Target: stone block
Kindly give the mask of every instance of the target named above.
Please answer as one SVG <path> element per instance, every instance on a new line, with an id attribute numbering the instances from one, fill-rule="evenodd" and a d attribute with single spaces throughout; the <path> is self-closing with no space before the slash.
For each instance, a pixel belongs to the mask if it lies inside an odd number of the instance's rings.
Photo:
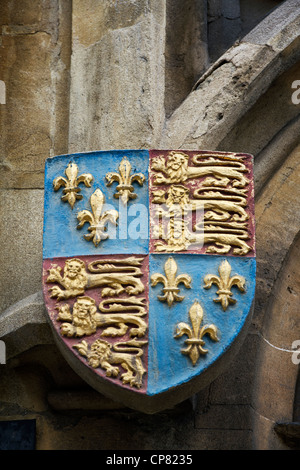
<path id="1" fill-rule="evenodd" d="M 273 346 L 262 338 L 260 339 L 260 347 L 255 377 L 253 384 L 253 399 L 255 402 L 255 410 L 266 419 L 272 420 L 275 425 L 275 421 L 288 421 L 292 419 L 295 387 L 295 377 L 298 371 L 298 366 L 292 363 L 292 357 L 290 352 L 286 350 L 282 350 Z"/>
<path id="2" fill-rule="evenodd" d="M 240 349 L 230 365 L 225 372 L 212 383 L 210 390 L 210 395 L 209 399 L 211 404 L 235 404 L 246 405 L 251 403 L 251 389 L 249 386 L 253 381 L 255 374 L 255 365 L 258 342 L 258 338 L 255 334 L 249 333 Z"/>
<path id="3" fill-rule="evenodd" d="M 207 37 L 207 2 L 203 0 L 190 0 L 183 2 L 180 0 L 168 0 L 166 13 L 167 17 L 166 28 L 165 63 L 165 101 L 166 115 L 170 116 L 175 109 L 187 96 L 196 81 L 204 72 L 208 64 Z"/>
<path id="4" fill-rule="evenodd" d="M 1 120 L 4 131 L 2 139 L 1 152 L 3 158 L 2 167 L 1 187 L 16 187 L 21 188 L 32 187 L 42 187 L 44 159 L 49 155 L 49 149 L 51 145 L 50 126 L 51 104 L 51 86 L 50 63 L 51 36 L 44 32 L 39 32 L 35 34 L 11 36 L 2 36 L 1 60 L 6 66 L 0 77 L 7 83 L 7 92 L 6 105 L 1 107 Z"/>
<path id="5" fill-rule="evenodd" d="M 69 152 L 100 150 L 116 148 L 153 148 L 160 134 L 164 119 L 163 101 L 164 97 L 164 48 L 165 26 L 165 2 L 160 0 L 156 2 L 113 2 L 108 1 L 96 2 L 92 0 L 84 3 L 84 9 L 88 9 L 89 14 L 85 21 L 86 13 L 82 13 L 83 2 L 76 1 L 73 5 L 73 34 L 70 105 L 71 112 L 69 146 Z"/>
<path id="6" fill-rule="evenodd" d="M 298 130 L 299 123 L 294 122 L 299 114 L 299 107 L 292 103 L 291 97 L 292 93 L 291 84 L 299 77 L 300 71 L 300 64 L 298 63 L 278 77 L 273 83 L 266 93 L 262 95 L 248 113 L 240 120 L 238 124 L 226 137 L 220 146 L 226 150 L 234 148 L 238 149 L 242 148 L 255 156 L 255 193 L 257 195 L 263 184 L 271 177 L 275 167 L 280 165 L 282 161 L 282 155 L 286 154 L 289 149 L 288 143 L 290 139 L 288 129 L 292 127 L 291 122 Z M 264 154 L 268 151 L 268 144 L 271 144 L 272 148 L 266 158 Z M 284 136 L 282 131 L 288 135 Z M 287 121 L 290 125 L 286 126 Z"/>
<path id="7" fill-rule="evenodd" d="M 42 237 L 43 215 L 43 190 L 1 190 L 1 198 L 0 215 L 1 225 L 0 242 L 1 250 L 0 254 L 1 276 L 1 311 L 3 311 L 14 303 L 35 292 L 41 290 L 42 260 Z"/>
<path id="8" fill-rule="evenodd" d="M 202 430 L 196 434 L 193 441 L 193 445 L 192 449 L 201 450 L 214 450 L 218 451 L 223 450 L 250 450 L 253 448 L 252 443 L 252 430 L 228 430 L 224 431 L 223 429 L 210 429 L 208 430 Z"/>
<path id="9" fill-rule="evenodd" d="M 256 416 L 256 425 L 259 426 L 260 432 L 254 435 L 253 443 L 255 450 L 273 450 L 277 451 L 282 450 L 291 450 L 284 443 L 282 440 L 274 430 L 275 422 L 272 420 L 268 419 L 264 416 L 257 413 Z"/>
<path id="10" fill-rule="evenodd" d="M 287 351 L 292 349 L 292 342 L 296 340 L 300 340 L 299 321 L 299 315 L 297 314 L 299 309 L 300 285 L 300 268 L 299 263 L 295 263 L 295 260 L 298 260 L 300 255 L 300 238 L 293 244 L 287 257 L 284 265 L 278 276 L 271 295 L 269 304 L 262 330 L 262 333 L 268 342 L 276 347 Z"/>
<path id="11" fill-rule="evenodd" d="M 225 18 L 230 19 L 236 19 L 240 17 L 240 1 L 238 0 L 227 0 L 222 2 L 223 14 Z"/>
<path id="12" fill-rule="evenodd" d="M 2 0 L 0 7 L 0 11 L 1 23 L 5 25 L 13 24 L 22 25 L 27 25 L 36 24 L 40 22 L 42 15 L 42 3 L 38 0 L 23 0 L 21 3 L 17 0 L 8 1 L 6 0 Z"/>
<path id="13" fill-rule="evenodd" d="M 66 151 L 68 124 L 68 76 L 70 51 L 68 37 L 70 32 L 68 19 L 70 15 L 67 1 L 58 9 L 49 1 L 43 2 L 22 2 L 22 6 L 12 8 L 11 2 L 5 1 L 1 6 L 3 13 L 0 55 L 1 67 L 0 77 L 6 84 L 6 104 L 0 107 L 0 122 L 2 131 L 0 147 L 1 188 L 42 188 L 44 163 L 46 158 L 56 152 Z M 18 12 L 13 17 L 11 11 Z M 66 40 L 62 46 L 61 39 Z"/>
<path id="14" fill-rule="evenodd" d="M 195 420 L 195 429 L 211 429 L 236 430 L 252 430 L 252 411 L 250 405 L 235 404 L 237 405 L 212 405 L 204 412 L 200 413 L 196 413 Z"/>
<path id="15" fill-rule="evenodd" d="M 272 179 L 264 188 L 256 204 L 256 226 L 258 267 L 257 274 L 256 305 L 254 319 L 259 323 L 262 317 L 262 311 L 266 306 L 275 282 L 282 264 L 286 257 L 287 253 L 299 231 L 299 212 L 298 208 L 299 194 L 299 173 L 296 169 L 299 161 L 299 156 L 300 148 L 298 145 L 294 150 L 286 159 L 278 172 L 276 172 Z"/>
<path id="16" fill-rule="evenodd" d="M 270 15 L 266 16 L 266 18 L 249 32 L 243 39 L 245 41 L 254 44 L 267 44 L 276 49 L 281 49 L 286 41 L 290 41 L 294 39 L 298 36 L 300 19 L 299 16 L 299 5 L 298 0 L 290 0 L 284 2 Z"/>

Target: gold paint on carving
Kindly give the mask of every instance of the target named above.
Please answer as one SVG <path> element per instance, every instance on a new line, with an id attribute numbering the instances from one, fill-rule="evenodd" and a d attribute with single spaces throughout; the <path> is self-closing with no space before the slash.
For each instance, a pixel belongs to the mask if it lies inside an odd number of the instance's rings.
<path id="1" fill-rule="evenodd" d="M 78 166 L 74 163 L 70 162 L 67 167 L 65 171 L 66 178 L 61 176 L 57 177 L 53 181 L 54 190 L 56 191 L 62 186 L 64 186 L 63 192 L 62 201 L 67 201 L 73 210 L 74 205 L 76 201 L 82 199 L 82 195 L 78 194 L 81 190 L 78 186 L 80 183 L 84 183 L 86 187 L 91 187 L 91 182 L 93 178 L 91 174 L 83 174 L 78 177 Z"/>
<path id="2" fill-rule="evenodd" d="M 153 237 L 166 240 L 155 242 L 156 252 L 172 252 L 185 251 L 196 244 L 204 246 L 206 253 L 228 254 L 231 249 L 234 255 L 245 255 L 252 249 L 246 241 L 250 238 L 248 231 L 248 224 L 249 216 L 246 211 L 249 190 L 248 185 L 249 181 L 243 174 L 248 171 L 241 158 L 231 153 L 225 154 L 211 154 L 195 155 L 192 159 L 194 166 L 189 166 L 189 156 L 182 152 L 174 151 L 169 153 L 166 161 L 163 156 L 152 159 L 152 169 L 161 172 L 155 175 L 154 184 L 169 184 L 168 190 L 159 189 L 152 192 L 152 203 L 161 205 L 157 211 L 158 221 L 154 223 L 153 232 Z M 206 177 L 201 183 L 200 187 L 194 190 L 191 199 L 189 194 L 190 190 L 182 184 L 188 179 Z M 191 230 L 186 215 L 190 214 L 190 222 L 193 213 L 197 213 L 201 208 L 204 213 L 204 219 L 199 223 L 195 223 Z"/>
<path id="3" fill-rule="evenodd" d="M 249 217 L 243 207 L 246 205 L 246 200 L 241 196 L 230 196 L 236 198 L 236 200 L 223 200 L 221 192 L 204 192 L 204 199 L 189 199 L 188 194 L 189 190 L 183 186 L 179 185 L 171 185 L 166 195 L 164 191 L 161 190 L 153 192 L 153 202 L 157 204 L 165 204 L 168 210 L 160 209 L 157 210 L 157 214 L 160 218 L 160 228 L 156 229 L 156 233 L 162 232 L 161 223 L 162 219 L 169 219 L 167 235 L 159 236 L 167 239 L 167 244 L 160 242 L 156 242 L 157 251 L 166 251 L 170 252 L 187 250 L 190 245 L 197 243 L 215 243 L 216 246 L 209 246 L 205 252 L 223 253 L 222 254 L 228 253 L 233 246 L 238 247 L 233 249 L 233 254 L 247 254 L 251 249 L 244 240 L 249 238 L 245 222 Z M 184 219 L 187 214 L 202 208 L 211 210 L 204 213 L 204 223 L 195 224 L 194 228 L 195 232 L 190 232 L 188 228 L 188 222 Z M 197 190 L 197 196 L 199 197 L 200 190 Z M 208 199 L 214 195 L 215 199 Z"/>
<path id="4" fill-rule="evenodd" d="M 248 244 L 244 240 L 250 239 L 247 230 L 242 230 L 243 226 L 241 226 L 241 229 L 235 228 L 227 227 L 218 222 L 218 225 L 204 224 L 205 229 L 204 236 L 204 243 L 215 243 L 216 246 L 210 246 L 206 249 L 206 253 L 210 253 L 227 254 L 232 247 L 233 249 L 233 254 L 240 255 L 244 255 L 248 253 L 251 249 Z"/>
<path id="5" fill-rule="evenodd" d="M 106 178 L 108 182 L 106 186 L 110 186 L 115 181 L 119 183 L 116 189 L 117 191 L 114 195 L 115 198 L 120 198 L 123 204 L 127 203 L 129 199 L 134 199 L 138 196 L 134 192 L 134 188 L 132 184 L 135 180 L 142 186 L 145 180 L 145 176 L 141 173 L 135 174 L 131 174 L 132 167 L 128 159 L 124 157 L 121 162 L 119 166 L 119 172 L 110 172 L 106 174 Z"/>
<path id="6" fill-rule="evenodd" d="M 127 324 L 130 324 L 130 337 L 136 336 L 141 337 L 145 335 L 147 328 L 147 324 L 141 317 L 146 315 L 146 310 L 144 306 L 145 299 L 132 297 L 128 299 L 109 299 L 101 302 L 99 306 L 99 310 L 106 313 L 99 313 L 95 304 L 95 300 L 87 296 L 82 296 L 77 298 L 74 304 L 72 313 L 69 304 L 60 305 L 55 308 L 58 310 L 57 320 L 63 322 L 60 329 L 62 335 L 69 337 L 80 337 L 85 335 L 89 336 L 96 332 L 97 328 L 109 327 L 103 330 L 100 336 L 112 336 L 110 337 L 122 336 L 126 333 L 129 327 Z M 135 329 L 132 325 L 136 325 Z M 114 325 L 113 327 L 108 325 Z"/>
<path id="7" fill-rule="evenodd" d="M 219 154 L 215 155 L 206 154 L 202 155 L 194 155 L 193 160 L 194 166 L 188 166 L 189 156 L 183 152 L 173 151 L 168 155 L 167 163 L 163 157 L 156 157 L 152 162 L 152 169 L 161 172 L 156 175 L 155 184 L 163 184 L 182 183 L 189 179 L 207 176 L 213 177 L 215 181 L 222 185 L 227 185 L 230 180 L 233 187 L 244 187 L 250 182 L 242 173 L 247 172 L 247 167 L 243 164 L 241 159 L 232 154 L 226 155 Z M 201 161 L 206 158 L 206 161 Z"/>
<path id="8" fill-rule="evenodd" d="M 104 202 L 105 204 L 105 197 L 101 190 L 98 188 L 92 195 L 90 199 L 90 204 L 93 212 L 87 210 L 83 210 L 78 213 L 77 217 L 79 221 L 77 228 L 81 228 L 85 223 L 89 223 L 91 225 L 88 229 L 91 233 L 83 236 L 87 241 L 93 240 L 94 245 L 97 247 L 101 241 L 109 238 L 107 231 L 107 225 L 109 221 L 116 226 L 119 215 L 117 210 L 108 210 L 102 213 Z"/>
<path id="9" fill-rule="evenodd" d="M 57 282 L 62 288 L 55 286 L 50 289 L 52 296 L 60 300 L 76 297 L 75 304 L 58 303 L 56 307 L 58 313 L 56 319 L 61 322 L 60 331 L 61 335 L 70 338 L 80 338 L 93 335 L 93 341 L 90 345 L 86 340 L 73 346 L 81 356 L 86 357 L 88 363 L 91 367 L 104 369 L 107 377 L 120 377 L 123 383 L 132 387 L 141 388 L 146 370 L 143 365 L 142 357 L 144 352 L 142 347 L 148 344 L 147 340 L 137 339 L 145 337 L 148 325 L 144 318 L 147 314 L 146 301 L 145 297 L 134 297 L 144 291 L 145 287 L 140 278 L 143 274 L 140 267 L 144 259 L 132 256 L 127 258 L 117 259 L 98 259 L 88 264 L 87 269 L 85 262 L 76 258 L 66 259 L 63 274 L 61 266 L 51 265 L 47 282 Z M 101 300 L 98 311 L 94 298 L 83 295 L 86 289 L 101 287 Z M 100 337 L 121 337 L 127 335 L 127 340 L 111 344 Z M 129 297 L 115 297 L 126 293 Z"/>
<path id="10" fill-rule="evenodd" d="M 142 258 L 129 257 L 124 259 L 109 259 L 97 260 L 89 264 L 87 273 L 84 261 L 76 258 L 66 259 L 63 276 L 61 275 L 62 268 L 54 264 L 48 271 L 49 275 L 46 282 L 49 283 L 57 283 L 65 289 L 55 286 L 50 288 L 51 296 L 60 300 L 76 297 L 79 295 L 84 295 L 86 289 L 97 287 L 102 287 L 102 297 L 113 296 L 117 296 L 125 292 L 129 295 L 137 295 L 144 292 L 145 288 L 139 277 L 143 276 L 139 266 L 143 260 Z"/>
<path id="11" fill-rule="evenodd" d="M 106 371 L 106 377 L 116 377 L 120 374 L 119 364 L 126 372 L 122 373 L 120 378 L 124 384 L 128 384 L 132 387 L 141 388 L 142 384 L 142 378 L 146 371 L 143 366 L 141 358 L 143 354 L 142 346 L 146 345 L 148 341 L 139 341 L 135 339 L 123 342 L 119 342 L 112 345 L 108 342 L 101 339 L 98 339 L 90 345 L 84 340 L 82 342 L 72 346 L 77 349 L 80 355 L 86 357 L 89 365 L 94 368 L 100 367 Z"/>
<path id="12" fill-rule="evenodd" d="M 231 267 L 228 261 L 224 260 L 220 265 L 218 269 L 220 276 L 215 275 L 211 274 L 206 275 L 204 279 L 205 289 L 211 288 L 212 284 L 216 284 L 219 289 L 216 294 L 220 297 L 214 300 L 214 302 L 220 302 L 224 311 L 228 308 L 229 304 L 235 304 L 237 300 L 232 298 L 233 292 L 232 294 L 231 289 L 235 284 L 241 292 L 245 292 L 245 277 L 237 275 L 230 277 L 231 271 Z"/>
<path id="13" fill-rule="evenodd" d="M 189 315 L 191 322 L 192 328 L 188 323 L 180 322 L 177 326 L 176 333 L 174 337 L 179 338 L 183 336 L 183 335 L 187 335 L 189 337 L 185 341 L 187 348 L 181 350 L 182 354 L 188 355 L 192 362 L 193 366 L 195 366 L 200 356 L 207 354 L 208 350 L 203 348 L 205 344 L 204 340 L 202 339 L 204 335 L 208 334 L 212 340 L 219 341 L 217 334 L 217 327 L 213 324 L 201 326 L 203 318 L 203 310 L 199 302 L 195 301 L 189 311 Z"/>
<path id="14" fill-rule="evenodd" d="M 62 290 L 59 286 L 55 286 L 49 289 L 51 293 L 50 297 L 55 297 L 59 300 L 66 299 L 80 295 L 83 295 L 85 291 L 85 288 L 88 282 L 88 276 L 85 268 L 85 264 L 82 260 L 75 258 L 65 260 L 64 272 L 63 277 L 61 274 L 62 268 L 54 264 L 48 269 L 49 275 L 46 282 L 51 283 L 57 282 L 66 290 Z"/>
<path id="15" fill-rule="evenodd" d="M 165 275 L 158 273 L 151 275 L 151 283 L 152 287 L 156 286 L 158 283 L 162 283 L 165 286 L 162 290 L 164 295 L 162 296 L 158 295 L 158 299 L 163 302 L 166 301 L 170 307 L 175 301 L 179 302 L 183 300 L 184 296 L 178 295 L 180 290 L 177 286 L 182 282 L 186 288 L 190 288 L 191 278 L 188 274 L 184 274 L 176 276 L 177 270 L 177 265 L 173 258 L 170 257 L 166 262 L 164 266 Z"/>
<path id="16" fill-rule="evenodd" d="M 68 304 L 56 307 L 59 313 L 58 314 L 57 319 L 64 322 L 61 326 L 61 334 L 68 337 L 90 335 L 96 332 L 99 319 L 98 320 L 97 308 L 94 299 L 87 296 L 82 296 L 77 298 L 76 302 L 74 304 L 72 313 Z"/>
<path id="17" fill-rule="evenodd" d="M 127 323 L 136 325 L 135 329 L 130 325 L 130 337 L 136 336 L 141 337 L 145 335 L 147 328 L 147 324 L 141 317 L 147 314 L 144 304 L 145 299 L 142 298 L 131 297 L 127 299 L 122 299 L 112 298 L 102 301 L 99 306 L 100 311 L 105 313 L 104 315 L 99 314 L 99 326 L 101 327 L 113 324 L 116 326 L 104 329 L 101 336 L 112 336 L 112 337 L 124 335 L 128 329 Z"/>
<path id="18" fill-rule="evenodd" d="M 162 225 L 160 226 L 161 230 L 161 234 L 160 238 L 167 239 L 167 244 L 161 241 L 155 242 L 156 251 L 162 251 L 173 252 L 184 251 L 189 247 L 192 242 L 190 234 L 186 226 L 186 224 L 180 217 L 176 216 L 172 213 L 170 213 L 169 221 L 167 225 L 167 233 L 164 232 Z"/>
<path id="19" fill-rule="evenodd" d="M 250 238 L 246 230 L 224 230 L 218 223 L 218 226 L 206 225 L 204 222 L 204 232 L 188 233 L 186 227 L 182 221 L 171 218 L 168 227 L 168 232 L 167 236 L 163 235 L 163 238 L 167 238 L 167 243 L 161 242 L 162 241 L 155 242 L 155 247 L 157 252 L 176 252 L 185 251 L 190 248 L 193 244 L 206 245 L 212 243 L 216 244 L 207 247 L 205 252 L 208 253 L 227 254 L 233 247 L 233 254 L 240 255 L 246 255 L 251 249 L 247 243 L 243 240 Z"/>
<path id="20" fill-rule="evenodd" d="M 244 209 L 247 205 L 247 200 L 245 196 L 232 194 L 232 191 L 221 190 L 222 192 L 214 190 L 208 191 L 206 190 L 210 188 L 205 188 L 205 192 L 202 194 L 203 189 L 197 189 L 194 193 L 195 200 L 191 201 L 196 208 L 202 205 L 205 210 L 209 209 L 211 210 L 205 213 L 205 220 L 221 221 L 225 221 L 229 220 L 233 222 L 237 221 L 244 222 L 250 217 Z"/>
<path id="21" fill-rule="evenodd" d="M 158 226 L 153 226 L 153 233 L 156 238 L 162 238 L 167 240 L 167 245 L 160 241 L 155 243 L 156 251 L 164 251 L 173 252 L 186 250 L 190 243 L 191 235 L 188 229 L 188 222 L 184 217 L 191 209 L 189 197 L 189 190 L 181 185 L 171 185 L 166 195 L 164 190 L 153 191 L 153 203 L 159 204 L 163 204 L 167 207 L 159 208 L 156 213 L 159 219 Z M 163 226 L 163 220 L 168 221 L 167 226 L 167 233 L 165 233 Z"/>

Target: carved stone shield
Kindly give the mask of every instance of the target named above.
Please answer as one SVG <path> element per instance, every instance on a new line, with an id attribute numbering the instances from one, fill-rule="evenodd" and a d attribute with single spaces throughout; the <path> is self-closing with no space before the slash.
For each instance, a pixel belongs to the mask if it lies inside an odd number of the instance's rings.
<path id="1" fill-rule="evenodd" d="M 44 238 L 43 247 L 43 290 L 48 316 L 57 344 L 65 358 L 78 374 L 96 390 L 128 407 L 150 413 L 171 407 L 205 387 L 221 373 L 239 349 L 249 323 L 255 288 L 255 231 L 254 216 L 253 157 L 247 154 L 209 151 L 141 150 L 94 152 L 59 156 L 47 159 L 45 174 Z"/>

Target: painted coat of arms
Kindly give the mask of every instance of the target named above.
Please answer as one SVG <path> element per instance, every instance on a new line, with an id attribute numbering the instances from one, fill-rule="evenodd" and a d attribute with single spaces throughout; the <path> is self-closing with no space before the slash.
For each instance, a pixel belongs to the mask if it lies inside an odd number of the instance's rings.
<path id="1" fill-rule="evenodd" d="M 224 369 L 242 341 L 250 318 L 255 288 L 255 230 L 254 215 L 253 158 L 249 154 L 211 151 L 155 150 L 115 150 L 66 155 L 50 158 L 46 161 L 43 258 L 43 292 L 50 324 L 61 352 L 79 375 L 98 391 L 132 408 L 151 413 L 167 408 L 189 397 L 208 384 Z"/>

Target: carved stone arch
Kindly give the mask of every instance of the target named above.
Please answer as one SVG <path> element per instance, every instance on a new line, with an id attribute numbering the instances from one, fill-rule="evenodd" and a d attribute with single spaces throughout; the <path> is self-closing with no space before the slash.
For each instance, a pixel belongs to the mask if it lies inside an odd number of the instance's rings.
<path id="1" fill-rule="evenodd" d="M 298 62 L 300 58 L 300 40 L 298 30 L 300 21 L 297 9 L 297 2 L 292 0 L 285 2 L 272 13 L 238 43 L 232 47 L 224 54 L 199 78 L 192 91 L 167 121 L 164 128 L 160 144 L 162 148 L 168 148 L 172 142 L 173 148 L 208 148 L 221 150 L 220 146 L 226 137 L 263 94 L 268 90 L 274 80 L 284 72 Z"/>
<path id="2" fill-rule="evenodd" d="M 299 203 L 300 192 L 299 188 L 300 180 L 299 167 L 300 145 L 298 144 L 287 156 L 283 155 L 283 161 L 279 168 L 275 168 L 266 185 L 260 191 L 256 205 L 257 236 L 259 241 L 256 300 L 254 320 L 254 328 L 261 338 L 255 367 L 256 378 L 253 390 L 253 406 L 255 411 L 254 428 L 254 445 L 266 448 L 276 448 L 279 443 L 278 438 L 272 430 L 277 421 L 292 419 L 294 395 L 296 384 L 298 368 L 292 361 L 292 344 L 299 335 L 299 314 L 298 309 L 300 292 L 299 279 L 299 262 L 300 239 L 299 228 L 300 224 Z"/>
<path id="3" fill-rule="evenodd" d="M 293 355 L 293 342 L 299 340 L 299 304 L 300 288 L 299 283 L 300 271 L 298 262 L 300 251 L 300 231 L 291 245 L 282 266 L 279 271 L 271 293 L 269 302 L 261 319 L 261 325 L 258 326 L 259 319 L 257 316 L 256 323 L 257 333 L 260 337 L 255 368 L 255 380 L 253 386 L 253 404 L 254 414 L 253 427 L 254 449 L 273 449 L 286 448 L 284 443 L 275 432 L 278 423 L 285 422 L 292 422 L 295 415 L 295 394 L 297 390 L 297 383 L 299 367 L 292 359 Z"/>

